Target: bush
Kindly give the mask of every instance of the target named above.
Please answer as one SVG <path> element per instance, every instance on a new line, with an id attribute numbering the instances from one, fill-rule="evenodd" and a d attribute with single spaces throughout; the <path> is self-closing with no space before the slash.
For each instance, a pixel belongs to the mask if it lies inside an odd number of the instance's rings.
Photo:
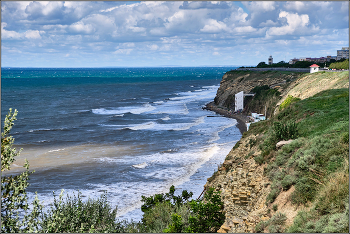
<path id="1" fill-rule="evenodd" d="M 287 219 L 286 215 L 282 213 L 278 212 L 269 220 L 268 221 L 269 228 L 268 228 L 270 233 L 280 233 L 284 231 L 284 226 L 285 222 Z"/>
<path id="2" fill-rule="evenodd" d="M 29 185 L 28 181 L 30 172 L 29 171 L 29 164 L 27 160 L 25 160 L 24 168 L 27 170 L 17 176 L 2 176 L 1 179 L 1 232 L 33 232 L 38 231 L 40 221 L 38 218 L 40 207 L 37 197 L 32 204 L 35 208 L 33 212 L 29 212 L 29 206 L 27 200 L 27 196 L 26 189 Z M 1 172 L 7 171 L 11 170 L 11 166 L 20 152 L 13 148 L 14 138 L 9 135 L 17 115 L 17 109 L 12 114 L 12 109 L 9 109 L 9 111 L 5 118 L 3 131 L 1 134 Z"/>
<path id="3" fill-rule="evenodd" d="M 276 211 L 278 210 L 278 205 L 276 204 L 273 205 L 273 210 Z"/>
<path id="4" fill-rule="evenodd" d="M 290 175 L 286 175 L 281 182 L 281 184 L 283 188 L 285 191 L 289 189 L 294 183 L 295 185 L 296 179 L 294 176 Z"/>
<path id="5" fill-rule="evenodd" d="M 175 191 L 175 187 L 172 185 L 170 188 L 169 193 L 163 194 L 156 194 L 150 197 L 142 196 L 142 200 L 141 201 L 145 203 L 141 206 L 141 211 L 146 212 L 151 209 L 157 204 L 166 202 L 172 205 L 173 206 L 177 205 L 178 206 L 187 202 L 190 197 L 192 197 L 193 193 L 192 192 L 188 193 L 187 190 L 182 191 L 182 195 L 180 196 L 176 196 L 174 195 Z"/>
<path id="6" fill-rule="evenodd" d="M 81 201 L 81 194 L 79 191 L 78 196 L 67 196 L 65 202 L 63 199 L 63 189 L 57 201 L 55 194 L 53 206 L 46 215 L 45 213 L 42 224 L 42 232 L 52 232 L 57 233 L 68 232 L 94 232 L 98 233 L 105 232 L 116 232 L 116 226 L 115 220 L 117 209 L 112 209 L 107 200 L 106 193 L 96 200 L 90 199 L 86 202 Z"/>
<path id="7" fill-rule="evenodd" d="M 306 177 L 302 177 L 296 182 L 295 186 L 295 190 L 292 194 L 291 196 L 292 200 L 292 203 L 297 204 L 305 204 L 309 201 L 313 201 L 314 197 L 315 198 L 317 186 L 316 187 L 316 182 Z"/>
<path id="8" fill-rule="evenodd" d="M 206 232 L 216 232 L 221 226 L 225 220 L 225 213 L 223 210 L 223 202 L 221 201 L 220 192 L 214 192 L 214 188 L 209 188 L 207 192 L 205 193 L 204 198 L 204 202 L 196 200 L 191 200 L 190 205 L 192 210 L 195 215 L 194 216 L 190 216 L 189 220 L 190 226 L 185 232 L 197 232 L 201 233 Z"/>
<path id="9" fill-rule="evenodd" d="M 146 232 L 203 232 L 216 232 L 225 221 L 225 214 L 223 211 L 223 203 L 219 194 L 221 192 L 214 192 L 214 188 L 209 188 L 206 192 L 203 200 L 194 200 L 188 201 L 188 199 L 177 199 L 181 197 L 179 195 L 176 199 L 174 195 L 175 188 L 172 186 L 169 193 L 165 194 L 159 194 L 149 197 L 143 197 L 143 202 L 147 205 L 147 209 L 144 209 L 144 214 L 142 220 L 142 227 L 139 231 Z M 154 198 L 159 198 L 162 197 L 165 199 L 159 199 L 156 203 Z M 186 191 L 184 194 L 191 194 Z"/>
<path id="10" fill-rule="evenodd" d="M 266 199 L 266 203 L 270 203 L 274 202 L 278 195 L 279 195 L 280 191 L 281 190 L 277 188 L 273 188 L 268 195 Z"/>
<path id="11" fill-rule="evenodd" d="M 259 164 L 260 165 L 264 163 L 264 157 L 261 155 L 254 157 L 255 162 Z"/>
<path id="12" fill-rule="evenodd" d="M 274 129 L 275 135 L 277 140 L 284 140 L 295 139 L 297 138 L 299 134 L 298 132 L 298 128 L 297 124 L 293 121 L 289 121 L 284 124 L 280 122 L 274 122 Z"/>

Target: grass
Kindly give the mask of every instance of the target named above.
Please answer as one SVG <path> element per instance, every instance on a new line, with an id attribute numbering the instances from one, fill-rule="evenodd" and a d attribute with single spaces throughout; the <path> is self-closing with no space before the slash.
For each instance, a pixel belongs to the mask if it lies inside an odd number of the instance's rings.
<path id="1" fill-rule="evenodd" d="M 272 182 L 271 190 L 266 199 L 267 206 L 273 202 L 282 190 L 286 191 L 294 185 L 295 189 L 290 198 L 293 204 L 309 206 L 311 210 L 301 212 L 297 215 L 292 226 L 286 231 L 291 232 L 348 232 L 349 226 L 348 222 L 349 182 L 349 170 L 348 166 L 349 148 L 349 89 L 336 89 L 323 91 L 309 98 L 292 103 L 284 108 L 278 115 L 263 123 L 252 124 L 246 136 L 260 134 L 255 143 L 263 153 L 255 158 L 256 162 L 260 164 L 267 164 L 264 173 Z M 274 147 L 279 140 L 288 138 L 276 133 L 281 130 L 280 126 L 276 128 L 276 123 L 283 125 L 294 123 L 298 126 L 298 134 L 293 142 L 278 149 Z M 277 232 L 282 231 L 282 227 L 273 224 L 270 229 L 267 222 L 258 224 L 255 231 L 259 232 L 266 228 L 271 232 Z"/>

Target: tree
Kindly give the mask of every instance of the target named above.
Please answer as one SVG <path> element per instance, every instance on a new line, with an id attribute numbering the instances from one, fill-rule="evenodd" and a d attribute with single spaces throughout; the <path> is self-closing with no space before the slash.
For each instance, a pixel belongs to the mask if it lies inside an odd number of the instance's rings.
<path id="1" fill-rule="evenodd" d="M 1 176 L 1 196 L 2 194 L 1 203 L 1 232 L 16 232 L 37 231 L 39 223 L 37 219 L 38 215 L 38 211 L 41 207 L 36 197 L 33 203 L 34 208 L 32 212 L 28 215 L 28 206 L 26 188 L 28 187 L 29 165 L 27 159 L 23 167 L 27 170 L 16 176 Z M 12 165 L 15 160 L 15 157 L 19 155 L 21 150 L 17 151 L 13 146 L 14 138 L 9 135 L 17 115 L 17 109 L 12 113 L 11 107 L 8 114 L 5 119 L 3 132 L 1 134 L 1 170 L 2 172 L 10 170 Z"/>
<path id="2" fill-rule="evenodd" d="M 269 66 L 264 62 L 260 62 L 257 66 L 257 68 L 263 68 Z"/>

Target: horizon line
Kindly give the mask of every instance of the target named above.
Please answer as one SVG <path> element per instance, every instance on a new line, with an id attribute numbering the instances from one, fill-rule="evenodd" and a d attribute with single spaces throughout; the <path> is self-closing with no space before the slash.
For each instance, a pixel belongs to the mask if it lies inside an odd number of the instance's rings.
<path id="1" fill-rule="evenodd" d="M 165 65 L 161 66 L 113 66 L 95 67 L 17 67 L 7 66 L 1 67 L 1 69 L 6 68 L 157 68 L 174 67 L 232 67 L 251 66 L 255 66 L 253 65 L 208 65 L 194 66 L 190 66 L 172 65 Z"/>

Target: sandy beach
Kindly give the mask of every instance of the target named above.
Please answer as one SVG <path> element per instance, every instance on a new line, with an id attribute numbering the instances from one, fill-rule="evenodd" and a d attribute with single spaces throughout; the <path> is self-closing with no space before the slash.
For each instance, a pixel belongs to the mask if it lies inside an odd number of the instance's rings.
<path id="1" fill-rule="evenodd" d="M 243 114 L 234 114 L 229 111 L 219 107 L 213 102 L 211 102 L 207 104 L 206 105 L 203 109 L 213 111 L 219 114 L 229 118 L 233 118 L 237 120 L 238 122 L 237 126 L 241 133 L 242 134 L 247 131 L 247 128 L 245 123 L 249 120 L 247 116 Z"/>

